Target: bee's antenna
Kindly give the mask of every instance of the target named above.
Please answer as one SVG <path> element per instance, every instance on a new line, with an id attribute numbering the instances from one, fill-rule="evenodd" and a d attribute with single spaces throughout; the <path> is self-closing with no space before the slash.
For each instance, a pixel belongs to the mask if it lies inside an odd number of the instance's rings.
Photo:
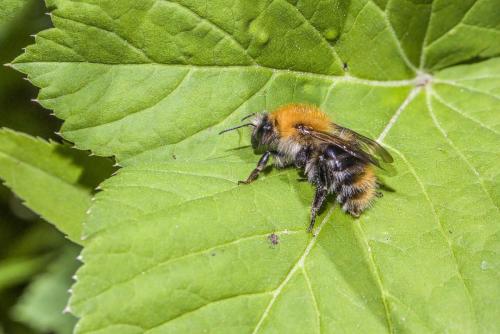
<path id="1" fill-rule="evenodd" d="M 223 133 L 238 129 L 244 127 L 248 126 L 252 126 L 255 127 L 255 125 L 251 123 L 247 123 L 245 124 L 231 128 L 224 130 L 220 132 L 219 131 L 219 135 L 223 134 Z"/>
<path id="2" fill-rule="evenodd" d="M 253 114 L 250 114 L 242 118 L 241 121 L 243 121 L 257 114 L 255 113 L 251 113 Z"/>

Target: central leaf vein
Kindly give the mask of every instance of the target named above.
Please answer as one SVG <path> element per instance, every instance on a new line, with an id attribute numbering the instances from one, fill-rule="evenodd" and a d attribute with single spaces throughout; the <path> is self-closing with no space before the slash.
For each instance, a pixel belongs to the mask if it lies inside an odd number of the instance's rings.
<path id="1" fill-rule="evenodd" d="M 258 333 L 265 319 L 267 318 L 272 307 L 280 295 L 284 288 L 294 275 L 299 269 L 303 268 L 305 260 L 316 243 L 319 235 L 324 226 L 332 215 L 334 210 L 334 205 L 328 212 L 316 231 L 311 240 L 308 244 L 299 260 L 295 263 L 288 274 L 279 286 L 274 290 L 273 295 L 269 303 L 262 314 L 253 331 L 252 334 Z"/>

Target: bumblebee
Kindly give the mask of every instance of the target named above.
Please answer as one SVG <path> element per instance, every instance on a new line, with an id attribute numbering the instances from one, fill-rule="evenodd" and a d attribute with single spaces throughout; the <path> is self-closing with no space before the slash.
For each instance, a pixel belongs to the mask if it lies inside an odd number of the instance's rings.
<path id="1" fill-rule="evenodd" d="M 270 113 L 260 113 L 247 116 L 243 120 L 252 117 L 250 122 L 239 126 L 222 131 L 220 134 L 243 127 L 249 126 L 253 127 L 251 138 L 252 147 L 256 150 L 264 151 L 256 167 L 244 182 L 240 180 L 239 184 L 248 184 L 254 181 L 266 166 L 271 156 L 278 168 L 293 166 L 302 170 L 310 183 L 315 186 L 315 194 L 312 202 L 310 222 L 307 232 L 312 231 L 319 211 L 329 195 L 333 195 L 344 211 L 356 217 L 372 205 L 375 198 L 382 196 L 378 190 L 379 186 L 373 167 L 381 167 L 379 159 L 386 163 L 392 163 L 393 159 L 389 153 L 376 142 L 356 132 L 333 123 L 326 114 L 314 106 L 297 104 L 292 104 L 281 107 Z"/>

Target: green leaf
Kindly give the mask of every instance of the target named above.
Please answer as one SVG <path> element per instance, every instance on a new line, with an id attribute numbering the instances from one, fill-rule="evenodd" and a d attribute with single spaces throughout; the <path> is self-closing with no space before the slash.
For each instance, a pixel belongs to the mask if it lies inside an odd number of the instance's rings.
<path id="1" fill-rule="evenodd" d="M 0 67 L 0 127 L 6 127 L 44 138 L 56 138 L 55 133 L 62 123 L 29 99 L 36 97 L 36 90 L 29 83 L 22 79 L 22 75 L 5 66 Z M 22 48 L 31 43 L 33 39 L 30 35 L 50 26 L 50 18 L 43 13 L 47 10 L 41 1 L 35 0 L 19 1 L 17 3 L 27 3 L 17 13 L 13 19 L 2 23 L 0 18 L 0 65 L 7 63 L 23 52 Z"/>
<path id="2" fill-rule="evenodd" d="M 32 276 L 44 270 L 45 266 L 49 263 L 53 256 L 54 249 L 59 249 L 64 240 L 60 233 L 47 226 L 38 224 L 29 229 L 23 231 L 23 233 L 19 233 L 19 229 L 20 221 L 2 215 L 0 218 L 0 224 L 2 227 L 2 233 L 8 232 L 9 240 L 2 240 L 2 248 L 0 254 L 0 294 L 3 296 L 7 289 L 20 286 L 28 282 Z M 7 228 L 16 229 L 15 233 L 7 230 Z M 1 307 L 6 306 L 2 303 Z"/>
<path id="3" fill-rule="evenodd" d="M 62 249 L 62 254 L 54 261 L 49 266 L 46 272 L 36 277 L 23 294 L 12 312 L 15 319 L 41 332 L 48 332 L 62 334 L 71 333 L 75 323 L 76 319 L 68 313 L 62 313 L 67 303 L 68 295 L 68 290 L 72 283 L 71 277 L 79 264 L 75 259 L 79 251 L 78 247 L 67 247 Z"/>
<path id="4" fill-rule="evenodd" d="M 100 155 L 114 155 L 125 168 L 102 185 L 83 230 L 89 240 L 82 254 L 85 264 L 79 271 L 70 307 L 80 318 L 76 333 L 144 333 L 225 332 L 230 333 L 437 332 L 492 333 L 500 330 L 497 314 L 500 306 L 498 229 L 500 193 L 498 174 L 500 117 L 500 59 L 498 43 L 498 1 L 379 1 L 186 1 L 84 1 L 52 0 L 54 29 L 39 33 L 34 44 L 14 64 L 42 89 L 38 99 L 64 121 L 62 136 Z M 246 178 L 258 159 L 250 147 L 246 129 L 218 137 L 218 131 L 239 123 L 240 117 L 291 102 L 319 104 L 337 122 L 383 142 L 393 153 L 398 174 L 383 181 L 392 189 L 357 221 L 330 204 L 321 214 L 315 237 L 305 233 L 313 191 L 296 170 L 271 171 L 250 186 L 237 186 L 237 181 Z M 270 242 L 273 232 L 279 238 L 276 246 Z M 485 31 L 478 39 L 477 30 Z"/>
<path id="5" fill-rule="evenodd" d="M 2 0 L 0 3 L 0 25 L 13 19 L 18 13 L 24 7 L 28 1 L 29 0 Z"/>
<path id="6" fill-rule="evenodd" d="M 69 241 L 64 239 L 63 235 L 47 224 L 39 222 L 34 222 L 30 229 L 26 229 L 26 222 L 15 218 L 9 215 L 9 209 L 2 205 L 0 208 L 0 227 L 1 231 L 0 264 L 0 323 L 5 333 L 33 333 L 22 329 L 25 328 L 12 320 L 9 314 L 11 309 L 16 303 L 23 289 L 31 280 L 36 275 L 46 270 L 47 265 L 54 257 L 56 250 L 60 250 L 62 243 L 69 243 Z"/>
<path id="7" fill-rule="evenodd" d="M 22 258 L 20 257 L 7 259 L 0 262 L 0 290 L 2 290 L 25 282 L 28 278 L 41 270 L 46 263 L 47 265 L 48 259 L 47 255 L 43 255 L 36 257 L 26 257 Z"/>
<path id="8" fill-rule="evenodd" d="M 73 242 L 82 243 L 80 238 L 82 227 L 82 223 L 85 218 L 86 212 L 90 206 L 92 187 L 96 186 L 96 177 L 85 170 L 85 164 L 89 165 L 93 163 L 109 174 L 109 166 L 95 159 L 89 159 L 85 155 L 53 142 L 48 142 L 6 129 L 0 129 L 0 176 L 8 187 L 12 189 L 24 202 L 31 209 L 53 224 L 70 238 Z"/>

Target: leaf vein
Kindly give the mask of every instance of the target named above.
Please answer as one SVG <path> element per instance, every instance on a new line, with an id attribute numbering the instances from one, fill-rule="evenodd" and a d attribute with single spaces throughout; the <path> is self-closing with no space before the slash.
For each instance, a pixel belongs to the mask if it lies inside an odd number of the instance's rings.
<path id="1" fill-rule="evenodd" d="M 133 169 L 131 168 L 136 168 L 136 171 L 143 172 L 167 173 L 174 174 L 193 176 L 204 178 L 211 178 L 215 179 L 229 182 L 234 184 L 236 182 L 235 180 L 231 180 L 226 178 L 212 175 L 204 174 L 174 170 L 166 170 L 147 168 L 141 168 L 131 167 L 127 170 L 129 171 Z"/>
<path id="2" fill-rule="evenodd" d="M 79 128 L 72 128 L 71 130 L 67 130 L 64 132 L 69 133 L 84 130 L 92 129 L 110 125 L 111 124 L 121 121 L 133 115 L 150 110 L 164 101 L 176 91 L 190 76 L 192 70 L 188 70 L 184 76 L 177 82 L 173 88 L 164 95 L 160 97 L 157 101 L 153 101 L 153 103 L 147 106 L 143 107 L 119 117 L 112 120 L 109 120 L 104 123 L 96 124 Z"/>
<path id="3" fill-rule="evenodd" d="M 69 51 L 78 57 L 82 60 L 86 59 L 85 58 L 75 50 L 70 47 L 52 39 L 50 39 L 46 37 L 39 34 L 34 36 L 36 37 L 34 38 L 43 39 L 54 44 L 63 48 Z"/>
<path id="4" fill-rule="evenodd" d="M 316 243 L 319 234 L 324 226 L 332 215 L 334 210 L 333 206 L 328 212 L 316 231 L 311 240 L 306 247 L 302 255 L 297 262 L 293 266 L 288 274 L 279 286 L 274 290 L 272 298 L 264 311 L 261 316 L 254 329 L 252 333 L 255 334 L 259 331 L 264 321 L 267 317 L 270 311 L 276 300 L 280 295 L 283 289 L 297 271 L 298 269 L 303 267 L 305 260 Z"/>
<path id="5" fill-rule="evenodd" d="M 321 315 L 320 311 L 312 286 L 309 276 L 305 267 L 303 265 L 302 270 L 303 274 L 308 287 L 315 310 L 317 316 L 318 332 L 319 333 L 321 333 Z"/>
<path id="6" fill-rule="evenodd" d="M 422 71 L 424 70 L 426 59 L 426 54 L 425 50 L 426 44 L 428 43 L 429 33 L 430 29 L 431 31 L 431 25 L 433 21 L 434 11 L 434 4 L 437 2 L 432 0 L 431 5 L 429 17 L 424 35 L 424 38 L 422 42 L 420 58 L 419 70 Z"/>
<path id="7" fill-rule="evenodd" d="M 126 284 L 141 276 L 146 275 L 159 267 L 170 265 L 172 263 L 181 261 L 193 257 L 199 256 L 217 249 L 236 245 L 242 242 L 255 239 L 264 238 L 273 233 L 277 235 L 285 234 L 286 235 L 297 234 L 303 232 L 303 230 L 284 230 L 282 231 L 269 231 L 265 233 L 244 237 L 219 244 L 190 253 L 185 254 L 175 257 L 162 260 L 141 271 L 135 273 L 126 279 L 121 281 L 116 282 L 94 295 L 74 302 L 73 305 L 79 305 L 88 301 L 89 300 L 98 298 L 105 293 L 113 289 L 117 286 Z"/>
<path id="8" fill-rule="evenodd" d="M 433 81 L 437 82 L 435 83 L 445 84 L 451 86 L 452 86 L 466 90 L 473 93 L 483 94 L 492 98 L 500 101 L 500 97 L 491 93 L 479 89 L 475 89 L 465 85 L 461 85 L 454 81 L 437 79 Z"/>
<path id="9" fill-rule="evenodd" d="M 389 32 L 391 36 L 395 42 L 396 47 L 400 55 L 402 60 L 404 61 L 407 66 L 415 72 L 417 71 L 417 69 L 414 64 L 410 61 L 401 43 L 388 17 L 387 13 L 378 6 L 375 4 L 373 0 L 371 0 L 371 2 L 376 5 L 375 6 L 379 12 L 382 16 Z"/>
<path id="10" fill-rule="evenodd" d="M 473 173 L 479 181 L 480 186 L 492 203 L 496 210 L 500 212 L 500 208 L 495 202 L 492 196 L 485 186 L 484 181 L 481 175 L 460 150 L 455 145 L 439 122 L 432 108 L 432 103 L 430 97 L 431 96 L 430 87 L 428 87 L 426 93 L 426 101 L 429 113 L 435 125 L 445 140 L 449 145 L 458 155 L 465 163 L 468 167 Z"/>
<path id="11" fill-rule="evenodd" d="M 183 202 L 177 203 L 173 206 L 180 206 L 185 204 L 203 200 L 208 198 L 212 198 L 232 191 L 238 188 L 238 185 L 235 186 L 222 191 L 216 192 L 209 195 L 201 196 L 186 200 Z M 146 213 L 142 210 L 134 207 L 129 204 L 123 203 L 125 206 L 128 206 L 140 211 L 146 217 L 141 217 L 144 219 L 154 214 L 163 212 L 167 212 L 171 210 L 172 206 L 163 206 L 160 210 L 152 212 Z M 114 227 L 119 226 L 125 222 L 121 221 L 120 222 L 109 225 L 93 233 L 90 237 L 95 237 L 96 235 L 101 234 L 109 230 Z M 255 182 L 272 179 L 281 175 L 285 172 L 277 172 L 275 174 L 261 178 Z M 140 223 L 137 219 L 133 219 L 126 222 L 129 224 L 138 224 Z M 114 202 L 122 203 L 117 201 L 112 198 L 106 198 L 106 200 L 111 202 L 116 201 Z M 226 180 L 222 178 L 212 177 L 217 179 Z M 233 182 L 229 180 L 225 181 Z"/>
<path id="12" fill-rule="evenodd" d="M 189 13 L 193 16 L 200 20 L 200 21 L 205 22 L 210 26 L 211 26 L 214 31 L 218 31 L 220 33 L 226 38 L 230 40 L 235 44 L 242 50 L 244 54 L 252 64 L 257 64 L 256 60 L 249 54 L 247 49 L 235 38 L 235 36 L 230 33 L 214 22 L 205 17 L 202 16 L 190 8 L 176 1 L 166 0 L 155 0 L 160 1 L 168 3 L 175 5 Z"/>
<path id="13" fill-rule="evenodd" d="M 208 130 L 218 126 L 219 125 L 223 123 L 236 111 L 244 105 L 249 102 L 249 100 L 261 92 L 265 89 L 272 83 L 274 78 L 275 78 L 275 74 L 273 73 L 265 83 L 257 90 L 248 97 L 246 98 L 230 112 L 221 120 L 209 125 L 205 128 L 203 128 L 191 134 L 185 138 L 176 142 L 168 144 L 173 145 L 178 144 L 206 130 Z M 147 149 L 149 150 L 157 148 L 157 147 Z"/>
<path id="14" fill-rule="evenodd" d="M 33 61 L 29 62 L 23 62 L 19 64 L 54 64 L 58 65 L 65 64 L 87 64 L 94 65 L 117 66 L 158 66 L 175 67 L 180 68 L 185 67 L 193 69 L 208 70 L 234 70 L 251 69 L 258 70 L 258 69 L 271 71 L 277 73 L 289 74 L 320 79 L 328 81 L 335 80 L 339 80 L 345 82 L 354 83 L 378 87 L 398 87 L 411 86 L 416 83 L 415 79 L 391 80 L 373 80 L 360 78 L 348 75 L 336 76 L 311 72 L 307 72 L 289 69 L 282 69 L 264 66 L 259 64 L 255 65 L 205 65 L 183 64 L 148 63 L 126 63 L 122 64 L 98 62 L 84 61 Z"/>
<path id="15" fill-rule="evenodd" d="M 465 20 L 475 5 L 479 3 L 481 1 L 475 1 L 475 2 L 471 4 L 471 5 L 467 10 L 462 17 L 454 26 L 449 29 L 439 37 L 431 42 L 430 44 L 425 46 L 425 48 L 429 48 L 429 47 L 445 37 L 453 30 Z"/>
<path id="16" fill-rule="evenodd" d="M 497 135 L 500 135 L 500 132 L 492 128 L 480 121 L 468 115 L 464 112 L 445 101 L 435 90 L 431 89 L 430 90 L 431 94 L 441 103 L 450 109 L 463 117 L 477 124 L 481 127 L 494 133 Z"/>
<path id="17" fill-rule="evenodd" d="M 152 330 L 162 326 L 173 321 L 191 314 L 196 312 L 211 305 L 230 300 L 232 300 L 243 297 L 255 296 L 268 294 L 272 293 L 272 289 L 271 291 L 254 292 L 252 293 L 238 294 L 233 296 L 225 297 L 215 300 L 209 302 L 198 307 L 180 314 L 159 324 L 152 326 L 154 327 L 147 328 L 143 334 L 150 332 Z"/>
<path id="18" fill-rule="evenodd" d="M 491 28 L 474 25 L 465 23 L 464 24 L 463 22 L 459 24 L 466 27 L 470 27 L 470 28 L 479 30 L 484 31 L 492 32 L 500 35 L 500 31 L 496 29 L 491 29 Z"/>
<path id="19" fill-rule="evenodd" d="M 394 125 L 395 125 L 399 118 L 402 113 L 418 94 L 421 90 L 422 87 L 416 86 L 416 87 L 412 89 L 406 98 L 400 106 L 393 115 L 377 139 L 377 142 L 381 143 L 385 138 Z"/>
<path id="20" fill-rule="evenodd" d="M 111 30 L 106 29 L 102 27 L 91 25 L 87 23 L 75 20 L 76 19 L 56 15 L 53 11 L 50 15 L 57 18 L 64 20 L 69 21 L 85 26 L 97 29 L 107 33 L 116 37 L 122 41 L 128 46 L 142 56 L 147 61 L 151 63 L 155 62 L 144 50 L 138 47 L 133 44 L 128 40 L 116 32 Z"/>
<path id="21" fill-rule="evenodd" d="M 303 13 L 293 4 L 285 0 L 281 0 L 283 3 L 293 7 L 300 16 L 308 26 L 312 28 L 316 35 L 320 38 L 321 42 L 327 46 L 330 50 L 334 59 L 338 62 L 339 66 L 344 63 L 340 57 L 335 49 L 328 41 L 318 29 L 312 23 L 309 19 L 305 17 Z"/>
<path id="22" fill-rule="evenodd" d="M 424 197 L 428 203 L 432 213 L 435 221 L 442 236 L 447 245 L 454 263 L 457 275 L 461 282 L 463 286 L 469 302 L 472 313 L 475 315 L 475 309 L 473 304 L 471 295 L 469 287 L 467 285 L 462 273 L 461 272 L 458 260 L 456 255 L 455 250 L 450 240 L 445 233 L 443 225 L 427 190 L 423 182 L 418 175 L 412 164 L 408 161 L 403 153 L 396 149 L 392 147 L 389 148 L 400 156 L 400 157 L 407 166 L 410 172 L 413 176 L 421 189 L 422 193 Z"/>
<path id="23" fill-rule="evenodd" d="M 387 298 L 387 293 L 384 287 L 378 266 L 376 263 L 372 253 L 371 248 L 368 242 L 366 235 L 359 222 L 353 224 L 358 228 L 360 237 L 358 240 L 361 238 L 361 242 L 366 250 L 368 264 L 373 274 L 378 287 L 380 291 L 380 296 L 384 309 L 385 316 L 388 329 L 389 333 L 394 333 L 394 330 L 391 317 L 390 312 L 389 304 Z"/>

